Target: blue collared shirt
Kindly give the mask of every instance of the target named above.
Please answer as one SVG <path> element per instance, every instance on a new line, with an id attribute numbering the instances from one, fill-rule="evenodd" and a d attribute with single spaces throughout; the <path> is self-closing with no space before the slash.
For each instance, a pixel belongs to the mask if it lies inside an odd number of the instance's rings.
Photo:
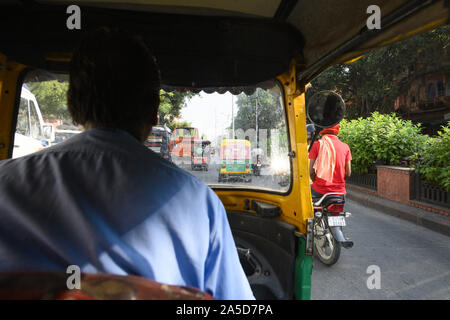
<path id="1" fill-rule="evenodd" d="M 0 161 L 0 271 L 23 270 L 64 270 L 70 265 L 78 265 L 83 272 L 139 275 L 167 284 L 193 286 L 208 292 L 217 299 L 254 299 L 247 279 L 241 266 L 223 205 L 214 192 L 196 177 L 165 160 L 147 148 L 125 131 L 98 128 L 85 131 L 60 144 L 21 158 Z"/>

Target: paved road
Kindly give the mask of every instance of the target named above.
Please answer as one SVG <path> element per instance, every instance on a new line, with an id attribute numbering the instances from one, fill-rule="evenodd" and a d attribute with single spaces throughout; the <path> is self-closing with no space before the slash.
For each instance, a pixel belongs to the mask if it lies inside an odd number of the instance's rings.
<path id="1" fill-rule="evenodd" d="M 352 249 L 342 249 L 340 261 L 332 267 L 325 266 L 315 259 L 312 283 L 312 299 L 450 299 L 450 238 L 430 230 L 363 206 L 351 200 L 347 200 L 346 211 L 352 212 L 353 216 L 347 220 L 348 225 L 345 229 L 346 235 L 356 242 Z M 261 177 L 252 177 L 252 183 L 237 182 L 230 185 L 258 186 L 280 190 L 279 177 L 273 175 L 269 169 L 264 169 Z M 184 168 L 208 184 L 217 184 L 218 172 L 218 164 L 211 164 L 209 171 L 191 171 L 189 167 Z M 379 266 L 381 273 L 381 288 L 369 290 L 367 286 L 367 279 L 371 274 L 367 274 L 367 268 L 372 265 Z"/>
<path id="2" fill-rule="evenodd" d="M 312 299 L 443 299 L 450 300 L 450 238 L 446 236 L 414 224 L 382 213 L 370 208 L 365 207 L 353 201 L 347 200 L 346 211 L 352 212 L 353 216 L 347 220 L 346 235 L 356 242 L 352 249 L 342 249 L 340 259 L 334 266 L 328 267 L 322 264 L 315 257 L 312 281 Z M 367 274 L 367 268 L 372 265 L 379 266 L 381 274 L 381 288 L 369 290 L 367 286 L 367 278 L 373 274 Z"/>
<path id="3" fill-rule="evenodd" d="M 272 172 L 270 168 L 264 167 L 261 172 L 261 176 L 252 176 L 252 182 L 236 181 L 230 181 L 220 184 L 225 184 L 228 186 L 237 186 L 252 187 L 261 187 L 270 189 L 278 191 L 288 191 L 288 186 L 284 187 L 280 186 L 281 177 L 276 175 Z M 219 165 L 215 163 L 211 163 L 208 171 L 196 170 L 191 170 L 190 165 L 183 165 L 178 163 L 179 166 L 197 177 L 207 184 L 211 185 L 215 185 L 219 184 L 218 182 L 219 170 Z"/>

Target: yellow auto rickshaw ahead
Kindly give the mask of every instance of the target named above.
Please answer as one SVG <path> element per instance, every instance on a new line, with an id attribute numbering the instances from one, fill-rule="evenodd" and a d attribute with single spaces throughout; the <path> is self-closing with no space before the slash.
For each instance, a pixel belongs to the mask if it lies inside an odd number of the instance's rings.
<path id="1" fill-rule="evenodd" d="M 251 174 L 252 176 L 251 165 L 251 145 L 248 140 L 240 139 L 224 139 L 221 144 L 220 155 L 220 161 L 221 163 L 218 182 L 228 181 L 234 179 L 240 179 L 246 182 L 252 182 Z"/>

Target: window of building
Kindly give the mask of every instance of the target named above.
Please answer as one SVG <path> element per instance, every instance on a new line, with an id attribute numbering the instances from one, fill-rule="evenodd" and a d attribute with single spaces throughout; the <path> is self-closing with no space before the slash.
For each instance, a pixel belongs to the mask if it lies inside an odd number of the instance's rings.
<path id="1" fill-rule="evenodd" d="M 427 89 L 427 97 L 429 100 L 434 99 L 435 95 L 436 97 L 435 87 L 434 83 L 429 83 Z"/>
<path id="2" fill-rule="evenodd" d="M 445 92 L 444 87 L 443 81 L 439 80 L 438 82 L 437 80 L 437 96 L 440 97 L 445 95 L 444 92 Z"/>
<path id="3" fill-rule="evenodd" d="M 420 100 L 425 100 L 426 98 L 426 87 L 424 86 L 419 86 L 418 91 L 419 89 L 418 98 Z"/>

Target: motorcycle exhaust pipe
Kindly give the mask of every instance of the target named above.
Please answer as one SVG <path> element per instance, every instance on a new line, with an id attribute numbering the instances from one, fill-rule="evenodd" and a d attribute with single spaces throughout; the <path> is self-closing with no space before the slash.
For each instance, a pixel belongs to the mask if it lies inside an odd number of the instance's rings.
<path id="1" fill-rule="evenodd" d="M 353 241 L 346 239 L 348 240 L 346 240 L 342 242 L 341 243 L 342 247 L 346 248 L 347 249 L 352 248 L 354 244 Z"/>
<path id="2" fill-rule="evenodd" d="M 343 247 L 347 249 L 352 248 L 354 244 L 353 241 L 350 240 L 345 238 L 343 234 L 342 229 L 341 227 L 330 227 L 330 229 L 334 237 L 342 246 Z"/>

